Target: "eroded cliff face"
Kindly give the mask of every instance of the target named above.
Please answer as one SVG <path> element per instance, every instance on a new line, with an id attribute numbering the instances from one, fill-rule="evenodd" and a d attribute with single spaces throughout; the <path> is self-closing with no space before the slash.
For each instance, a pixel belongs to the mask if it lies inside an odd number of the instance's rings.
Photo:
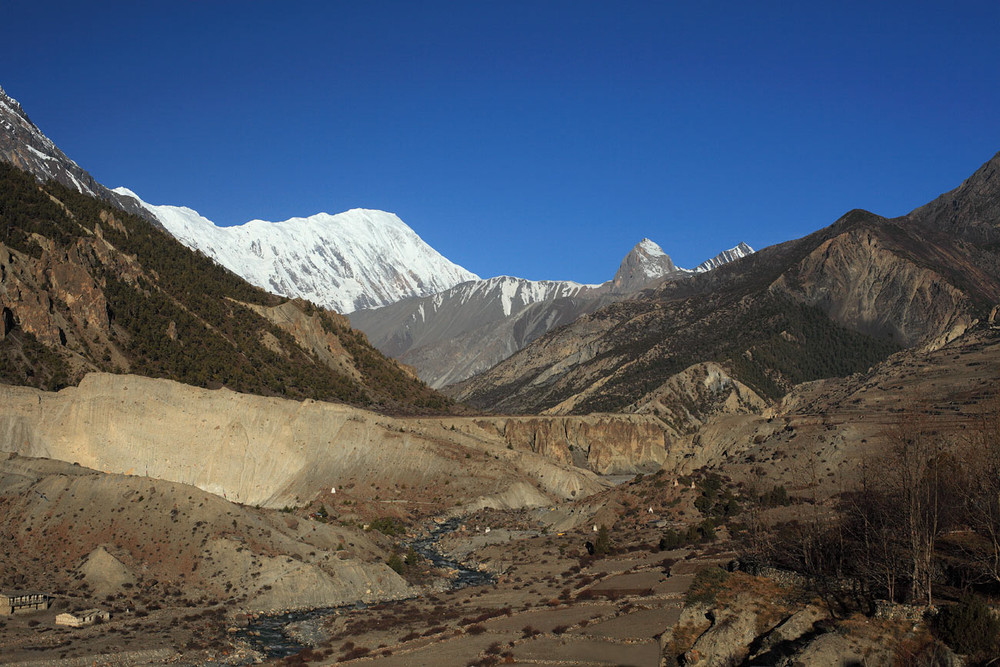
<path id="1" fill-rule="evenodd" d="M 301 504 L 334 487 L 363 484 L 374 496 L 400 485 L 435 489 L 440 502 L 453 507 L 519 485 L 516 497 L 537 502 L 586 495 L 602 488 L 591 473 L 526 451 L 509 451 L 502 440 L 469 437 L 443 428 L 440 421 L 394 419 L 342 405 L 307 400 L 303 402 L 241 394 L 226 390 L 204 390 L 165 380 L 91 373 L 77 386 L 53 393 L 0 384 L 0 450 L 73 462 L 102 471 L 146 476 L 189 484 L 240 503 L 276 507 Z M 536 489 L 534 496 L 523 492 L 524 485 Z"/>
<path id="2" fill-rule="evenodd" d="M 568 416 L 572 403 L 561 404 L 544 416 L 501 416 L 446 420 L 445 425 L 485 439 L 499 438 L 513 449 L 535 452 L 553 460 L 588 468 L 600 474 L 616 474 L 644 472 L 665 466 L 672 467 L 683 458 L 692 456 L 692 436 L 705 426 L 750 417 L 756 419 L 773 411 L 773 405 L 734 377 L 720 364 L 711 362 L 694 365 L 674 375 L 623 413 Z M 683 454 L 677 454 L 678 447 L 683 447 Z"/>
<path id="3" fill-rule="evenodd" d="M 657 419 L 647 416 L 609 414 L 574 417 L 504 417 L 455 420 L 451 422 L 469 433 L 481 432 L 482 437 L 498 437 L 515 451 L 530 451 L 560 462 L 588 468 L 600 474 L 635 473 L 657 469 L 665 458 L 670 443 L 669 435 Z"/>
<path id="4" fill-rule="evenodd" d="M 939 338 L 954 338 L 953 332 L 962 333 L 972 322 L 972 306 L 968 296 L 952 284 L 940 273 L 901 256 L 899 250 L 890 247 L 871 229 L 858 229 L 836 236 L 819 245 L 791 272 L 783 274 L 770 288 L 807 304 L 820 306 L 833 320 L 846 327 L 877 337 L 891 336 L 897 343 L 907 347 Z"/>

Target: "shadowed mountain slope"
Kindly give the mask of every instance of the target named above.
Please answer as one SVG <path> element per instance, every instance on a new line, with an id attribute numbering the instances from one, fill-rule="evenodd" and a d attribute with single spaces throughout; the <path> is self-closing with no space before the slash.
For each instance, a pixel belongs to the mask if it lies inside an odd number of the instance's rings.
<path id="1" fill-rule="evenodd" d="M 889 220 L 861 210 L 851 211 L 830 226 L 801 239 L 774 246 L 704 274 L 668 283 L 635 299 L 612 304 L 548 334 L 501 364 L 449 391 L 459 400 L 501 411 L 571 413 L 618 410 L 639 402 L 682 369 L 705 360 L 723 363 L 735 377 L 765 397 L 777 398 L 800 382 L 862 371 L 902 346 L 938 345 L 960 334 L 1000 298 L 996 216 L 1000 179 L 995 176 L 1000 157 L 995 157 L 958 188 L 905 217 Z"/>
<path id="2" fill-rule="evenodd" d="M 100 184 L 86 171 L 61 151 L 28 117 L 18 102 L 10 97 L 0 87 L 0 161 L 5 161 L 33 175 L 41 182 L 54 180 L 80 193 L 92 195 L 111 203 L 118 208 L 144 217 L 155 225 L 160 225 L 151 214 L 131 199 L 120 195 Z"/>

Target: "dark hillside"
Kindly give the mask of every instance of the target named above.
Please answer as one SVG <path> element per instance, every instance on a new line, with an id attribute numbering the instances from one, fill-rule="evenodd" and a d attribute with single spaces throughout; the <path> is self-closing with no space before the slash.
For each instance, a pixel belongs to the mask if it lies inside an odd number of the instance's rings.
<path id="1" fill-rule="evenodd" d="M 0 380 L 52 389 L 77 382 L 86 371 L 99 370 L 136 373 L 206 387 L 228 387 L 237 391 L 302 399 L 336 400 L 396 412 L 447 410 L 450 402 L 426 387 L 403 368 L 374 349 L 339 316 L 299 302 L 307 323 L 315 328 L 331 356 L 336 351 L 341 357 L 336 364 L 301 345 L 291 333 L 260 315 L 249 306 L 275 307 L 284 300 L 250 285 L 200 253 L 194 253 L 144 219 L 113 209 L 102 201 L 51 182 L 40 186 L 29 174 L 0 163 L 0 303 L 5 317 L 0 342 Z"/>

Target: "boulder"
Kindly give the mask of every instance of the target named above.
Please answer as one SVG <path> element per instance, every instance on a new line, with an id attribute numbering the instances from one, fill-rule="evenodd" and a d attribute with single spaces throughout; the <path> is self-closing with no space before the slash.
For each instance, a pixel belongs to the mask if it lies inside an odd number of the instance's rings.
<path id="1" fill-rule="evenodd" d="M 735 664 L 746 656 L 753 641 L 757 635 L 757 614 L 750 608 L 742 605 L 735 608 L 715 610 L 710 618 L 712 626 L 699 637 L 690 650 L 685 653 L 684 665 L 697 665 L 701 667 L 720 667 Z"/>
<path id="2" fill-rule="evenodd" d="M 756 659 L 769 653 L 778 647 L 794 642 L 813 630 L 816 622 L 830 617 L 829 612 L 816 605 L 810 605 L 795 612 L 759 640 L 752 653 L 751 658 Z"/>

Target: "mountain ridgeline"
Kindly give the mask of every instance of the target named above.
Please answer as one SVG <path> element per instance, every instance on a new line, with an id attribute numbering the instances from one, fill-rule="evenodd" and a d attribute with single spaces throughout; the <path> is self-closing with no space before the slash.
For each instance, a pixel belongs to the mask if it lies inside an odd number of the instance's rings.
<path id="1" fill-rule="evenodd" d="M 276 222 L 257 220 L 230 227 L 220 227 L 188 207 L 147 204 L 127 188 L 116 188 L 113 193 L 140 207 L 187 247 L 202 252 L 249 282 L 270 292 L 292 298 L 303 298 L 339 313 L 383 306 L 408 297 L 432 294 L 478 277 L 444 257 L 425 242 L 395 214 L 377 210 L 354 209 L 333 215 L 323 213 Z"/>
<path id="2" fill-rule="evenodd" d="M 569 281 L 534 281 L 508 276 L 466 282 L 430 296 L 409 298 L 378 309 L 357 311 L 349 315 L 352 325 L 365 332 L 377 348 L 415 368 L 422 379 L 437 389 L 455 383 L 488 369 L 554 328 L 565 325 L 606 305 L 632 296 L 663 281 L 677 280 L 712 269 L 752 253 L 753 249 L 744 242 L 712 258 L 693 270 L 679 268 L 657 244 L 644 238 L 625 256 L 613 278 L 599 285 L 584 285 Z"/>
<path id="3" fill-rule="evenodd" d="M 889 220 L 862 210 L 850 211 L 832 225 L 800 239 L 767 248 L 747 257 L 684 280 L 668 281 L 638 297 L 610 304 L 544 336 L 486 372 L 448 389 L 448 394 L 473 405 L 505 412 L 573 414 L 631 409 L 687 367 L 706 361 L 720 362 L 738 380 L 764 397 L 776 399 L 800 382 L 863 371 L 902 347 L 939 346 L 960 335 L 1000 301 L 1000 251 L 998 223 L 1000 208 L 1000 154 L 953 191 L 903 217 Z"/>
<path id="4" fill-rule="evenodd" d="M 127 372 L 211 388 L 224 386 L 237 391 L 267 395 L 342 401 L 392 412 L 422 412 L 448 410 L 451 402 L 429 389 L 407 370 L 378 352 L 340 316 L 303 301 L 288 302 L 251 285 L 202 254 L 190 250 L 146 220 L 53 181 L 40 184 L 29 173 L 0 162 L 0 381 L 51 389 L 75 383 L 89 371 Z"/>

